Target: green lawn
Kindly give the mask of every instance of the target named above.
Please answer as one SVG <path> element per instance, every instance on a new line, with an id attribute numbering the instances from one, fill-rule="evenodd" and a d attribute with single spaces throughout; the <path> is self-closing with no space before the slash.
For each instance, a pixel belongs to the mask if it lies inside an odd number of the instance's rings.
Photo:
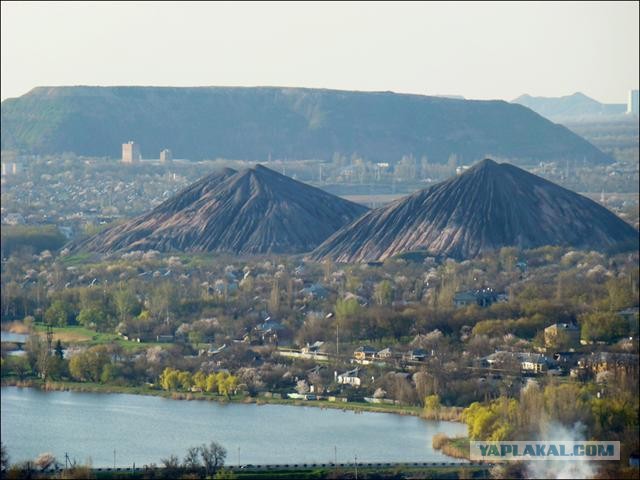
<path id="1" fill-rule="evenodd" d="M 128 350 L 134 350 L 151 346 L 167 346 L 167 343 L 148 342 L 142 343 L 125 340 L 116 334 L 99 332 L 91 329 L 80 326 L 67 326 L 65 327 L 53 327 L 54 342 L 59 339 L 63 344 L 79 344 L 91 346 L 105 344 L 115 343 Z M 40 334 L 45 334 L 47 329 L 46 325 L 37 323 L 34 327 L 35 331 Z"/>

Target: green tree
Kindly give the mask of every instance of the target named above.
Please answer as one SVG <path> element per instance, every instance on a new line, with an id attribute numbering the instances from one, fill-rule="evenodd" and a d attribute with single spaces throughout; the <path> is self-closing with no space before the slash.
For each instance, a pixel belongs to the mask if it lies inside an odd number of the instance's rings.
<path id="1" fill-rule="evenodd" d="M 218 393 L 221 395 L 230 396 L 230 394 L 234 392 L 236 388 L 238 383 L 237 379 L 234 375 L 228 374 L 223 374 L 222 378 L 218 378 Z"/>
<path id="2" fill-rule="evenodd" d="M 215 373 L 211 373 L 207 376 L 206 381 L 206 391 L 209 392 L 217 392 L 218 388 L 217 386 L 218 382 L 218 378 L 216 374 Z"/>
<path id="3" fill-rule="evenodd" d="M 440 402 L 440 397 L 436 394 L 427 396 L 424 400 L 424 409 L 423 411 L 426 418 L 438 420 L 440 412 L 441 407 Z"/>
<path id="4" fill-rule="evenodd" d="M 128 288 L 123 288 L 116 291 L 113 295 L 113 299 L 116 311 L 120 322 L 124 322 L 134 314 L 139 306 L 139 303 L 133 291 Z"/>
<path id="5" fill-rule="evenodd" d="M 598 341 L 612 342 L 628 334 L 629 323 L 623 318 L 612 312 L 595 312 L 584 315 L 580 318 L 581 332 L 581 339 L 589 342 Z"/>
<path id="6" fill-rule="evenodd" d="M 104 384 L 112 382 L 119 378 L 119 370 L 116 365 L 110 363 L 106 363 L 103 368 L 100 377 L 100 382 Z"/>
<path id="7" fill-rule="evenodd" d="M 204 372 L 200 371 L 199 371 L 194 374 L 193 379 L 193 385 L 198 389 L 201 391 L 207 391 L 207 376 Z"/>
<path id="8" fill-rule="evenodd" d="M 106 323 L 106 315 L 100 308 L 96 307 L 88 307 L 82 309 L 79 314 L 77 318 L 79 324 L 85 327 L 98 329 L 99 326 L 103 326 L 104 323 Z"/>
<path id="9" fill-rule="evenodd" d="M 110 360 L 103 346 L 97 346 L 75 355 L 69 361 L 69 371 L 72 377 L 79 381 L 99 382 L 105 366 Z"/>
<path id="10" fill-rule="evenodd" d="M 179 371 L 174 369 L 170 367 L 165 368 L 160 377 L 160 384 L 163 389 L 171 391 L 177 390 L 180 384 L 179 375 Z"/>
<path id="11" fill-rule="evenodd" d="M 193 385 L 193 382 L 191 374 L 187 371 L 180 371 L 178 374 L 178 381 L 181 389 L 184 390 L 190 390 L 192 385 Z"/>
<path id="12" fill-rule="evenodd" d="M 69 322 L 72 318 L 73 312 L 71 305 L 68 303 L 58 299 L 53 301 L 49 308 L 45 312 L 44 317 L 47 324 L 62 327 L 67 326 Z"/>
<path id="13" fill-rule="evenodd" d="M 390 305 L 393 298 L 393 288 L 391 284 L 388 280 L 384 280 L 376 285 L 374 291 L 374 297 L 378 305 Z"/>
<path id="14" fill-rule="evenodd" d="M 351 298 L 346 300 L 338 299 L 336 303 L 335 310 L 336 316 L 339 320 L 343 320 L 361 313 L 362 309 L 358 302 L 355 298 Z"/>

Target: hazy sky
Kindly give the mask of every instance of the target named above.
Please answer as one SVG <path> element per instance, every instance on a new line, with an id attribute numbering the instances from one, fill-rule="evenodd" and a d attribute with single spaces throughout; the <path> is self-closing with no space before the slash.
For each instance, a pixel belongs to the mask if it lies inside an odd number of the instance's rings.
<path id="1" fill-rule="evenodd" d="M 480 99 L 499 98 L 510 100 L 524 93 L 539 96 L 560 96 L 580 91 L 602 102 L 625 103 L 628 90 L 639 86 L 639 2 L 535 3 L 294 3 L 80 2 L 2 2 L 1 11 L 1 98 L 19 96 L 39 85 L 146 85 L 195 86 L 202 85 L 253 86 L 261 85 L 314 87 L 357 90 L 381 90 L 425 94 L 457 94 Z"/>

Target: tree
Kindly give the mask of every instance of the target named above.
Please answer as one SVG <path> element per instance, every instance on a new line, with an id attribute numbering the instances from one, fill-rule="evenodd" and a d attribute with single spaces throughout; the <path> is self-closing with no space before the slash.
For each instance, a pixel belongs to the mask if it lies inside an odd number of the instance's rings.
<path id="1" fill-rule="evenodd" d="M 209 392 L 217 392 L 217 383 L 218 379 L 215 373 L 211 373 L 207 376 L 206 381 L 206 391 Z"/>
<path id="2" fill-rule="evenodd" d="M 612 342 L 623 336 L 627 335 L 629 326 L 628 322 L 620 316 L 612 312 L 596 312 L 584 315 L 580 318 L 581 328 L 581 339 L 587 341 L 599 341 Z"/>
<path id="3" fill-rule="evenodd" d="M 194 374 L 193 379 L 193 385 L 198 389 L 203 392 L 207 390 L 207 376 L 204 372 L 200 371 L 199 371 Z"/>
<path id="4" fill-rule="evenodd" d="M 200 451 L 199 447 L 189 447 L 183 461 L 183 468 L 189 471 L 195 471 L 201 468 L 200 457 Z"/>
<path id="5" fill-rule="evenodd" d="M 94 307 L 88 307 L 82 309 L 79 314 L 77 318 L 78 323 L 83 326 L 89 328 L 93 328 L 98 329 L 103 326 L 107 318 L 104 312 L 100 308 Z"/>
<path id="6" fill-rule="evenodd" d="M 212 441 L 209 445 L 203 444 L 200 448 L 200 452 L 207 476 L 211 476 L 215 475 L 218 468 L 223 466 L 226 458 L 226 449 L 221 445 L 214 441 Z"/>
<path id="7" fill-rule="evenodd" d="M 100 382 L 104 384 L 105 383 L 109 383 L 117 379 L 119 375 L 119 370 L 114 364 L 108 363 L 104 365 L 102 372 L 100 376 Z"/>
<path id="8" fill-rule="evenodd" d="M 270 312 L 275 313 L 279 312 L 280 304 L 280 292 L 277 278 L 274 278 L 271 292 L 270 296 L 269 305 Z"/>
<path id="9" fill-rule="evenodd" d="M 26 357 L 22 356 L 9 356 L 3 360 L 7 364 L 3 366 L 3 370 L 12 371 L 20 380 L 24 380 L 25 377 L 30 373 L 31 369 L 28 361 Z"/>
<path id="10" fill-rule="evenodd" d="M 179 477 L 179 473 L 181 468 L 179 458 L 175 455 L 172 454 L 167 458 L 162 459 L 161 461 L 164 467 L 163 477 L 169 479 L 174 479 Z"/>
<path id="11" fill-rule="evenodd" d="M 361 312 L 362 308 L 358 302 L 354 297 L 350 299 L 344 300 L 339 299 L 336 303 L 335 309 L 336 315 L 339 320 L 343 320 L 349 317 L 358 315 Z"/>
<path id="12" fill-rule="evenodd" d="M 65 359 L 64 358 L 64 353 L 62 345 L 60 339 L 58 339 L 55 346 L 54 355 L 61 360 Z"/>
<path id="13" fill-rule="evenodd" d="M 388 280 L 383 280 L 382 282 L 378 283 L 375 287 L 374 297 L 378 305 L 390 305 L 393 298 L 393 288 L 391 284 Z"/>
<path id="14" fill-rule="evenodd" d="M 424 400 L 424 415 L 426 418 L 438 420 L 439 418 L 441 406 L 440 403 L 440 398 L 437 394 L 427 396 Z"/>
<path id="15" fill-rule="evenodd" d="M 193 382 L 191 374 L 187 371 L 182 371 L 178 373 L 178 381 L 181 389 L 186 390 L 190 390 L 192 385 L 193 385 Z"/>
<path id="16" fill-rule="evenodd" d="M 64 301 L 58 299 L 53 301 L 50 307 L 45 312 L 44 317 L 47 324 L 62 327 L 66 326 L 73 315 L 73 311 L 70 304 Z"/>
<path id="17" fill-rule="evenodd" d="M 306 380 L 302 379 L 297 382 L 296 389 L 296 391 L 300 394 L 305 394 L 309 392 L 309 386 Z"/>
<path id="18" fill-rule="evenodd" d="M 25 350 L 27 353 L 27 358 L 32 371 L 41 377 L 45 379 L 48 373 L 49 361 L 49 357 L 50 357 L 47 344 L 40 335 L 34 334 L 29 336 L 25 345 Z"/>
<path id="19" fill-rule="evenodd" d="M 179 371 L 169 367 L 166 367 L 160 376 L 160 383 L 161 387 L 165 390 L 177 390 L 180 384 Z"/>
<path id="20" fill-rule="evenodd" d="M 103 373 L 105 365 L 110 364 L 110 359 L 106 352 L 105 348 L 101 346 L 97 346 L 75 355 L 69 361 L 69 371 L 72 377 L 80 381 L 99 382 Z"/>
<path id="21" fill-rule="evenodd" d="M 237 384 L 237 377 L 231 374 L 225 375 L 223 374 L 221 378 L 218 378 L 217 385 L 218 383 L 218 393 L 225 396 L 229 397 L 231 393 L 235 391 Z"/>
<path id="22" fill-rule="evenodd" d="M 125 322 L 135 311 L 138 306 L 138 301 L 133 291 L 127 288 L 116 291 L 113 296 L 113 299 L 120 322 Z"/>
<path id="23" fill-rule="evenodd" d="M 9 466 L 9 458 L 5 444 L 2 442 L 0 442 L 0 467 L 3 472 L 7 470 Z"/>

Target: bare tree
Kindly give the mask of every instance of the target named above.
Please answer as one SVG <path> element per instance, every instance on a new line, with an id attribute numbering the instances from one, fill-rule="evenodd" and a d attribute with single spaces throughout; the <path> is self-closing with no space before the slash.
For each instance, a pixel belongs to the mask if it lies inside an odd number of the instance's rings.
<path id="1" fill-rule="evenodd" d="M 189 471 L 193 471 L 198 470 L 202 466 L 199 459 L 200 451 L 199 447 L 189 447 L 183 461 L 183 468 Z"/>
<path id="2" fill-rule="evenodd" d="M 164 467 L 163 477 L 168 479 L 172 479 L 177 478 L 181 468 L 178 456 L 172 454 L 167 458 L 162 459 L 161 461 Z"/>
<path id="3" fill-rule="evenodd" d="M 0 442 L 0 467 L 2 471 L 6 471 L 8 469 L 9 465 L 9 457 L 7 451 L 6 445 L 4 443 Z"/>
<path id="4" fill-rule="evenodd" d="M 223 467 L 227 452 L 225 448 L 221 445 L 214 441 L 213 441 L 208 445 L 204 444 L 199 448 L 207 476 L 214 476 L 219 467 Z"/>

